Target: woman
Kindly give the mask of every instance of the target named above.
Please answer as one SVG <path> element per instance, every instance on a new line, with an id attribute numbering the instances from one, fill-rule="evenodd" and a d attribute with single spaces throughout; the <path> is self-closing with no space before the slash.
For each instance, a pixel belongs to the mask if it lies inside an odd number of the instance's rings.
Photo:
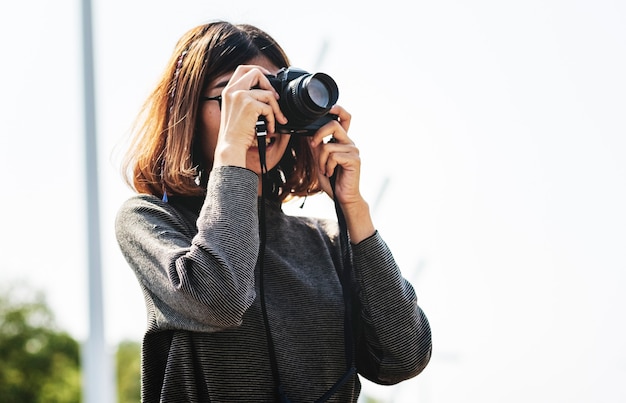
<path id="1" fill-rule="evenodd" d="M 116 233 L 121 250 L 138 279 L 145 298 L 149 322 L 142 346 L 142 401 L 147 402 L 319 401 L 356 402 L 361 388 L 357 374 L 380 384 L 394 384 L 419 374 L 430 360 L 431 338 L 428 321 L 417 303 L 413 288 L 401 275 L 392 255 L 374 227 L 367 204 L 359 192 L 360 160 L 358 150 L 347 134 L 351 115 L 338 105 L 328 112 L 337 116 L 310 136 L 280 134 L 276 129 L 289 123 L 279 104 L 280 97 L 267 77 L 290 65 L 286 54 L 270 36 L 253 26 L 215 22 L 193 28 L 180 39 L 162 79 L 144 106 L 124 170 L 137 194 L 122 205 L 116 221 Z M 334 197 L 343 227 L 326 220 L 288 216 L 281 211 L 282 201 L 323 191 Z M 255 127 L 260 117 L 266 121 L 267 135 L 258 143 Z M 350 255 L 341 245 L 340 229 L 344 227 L 350 242 Z M 333 142 L 322 141 L 332 134 Z"/>

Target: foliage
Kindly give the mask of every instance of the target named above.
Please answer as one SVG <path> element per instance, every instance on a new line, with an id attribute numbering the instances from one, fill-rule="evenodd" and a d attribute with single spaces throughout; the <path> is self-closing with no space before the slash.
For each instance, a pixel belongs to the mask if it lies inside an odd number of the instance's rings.
<path id="1" fill-rule="evenodd" d="M 27 292 L 18 293 L 24 289 L 0 292 L 0 364 L 0 394 L 3 403 L 55 402 L 62 403 L 79 402 L 81 395 L 80 364 L 80 348 L 78 342 L 66 333 L 56 328 L 53 316 L 41 293 Z"/>
<path id="2" fill-rule="evenodd" d="M 123 341 L 118 346 L 116 356 L 117 378 L 117 389 L 118 403 L 135 403 L 140 401 L 140 343 L 133 341 Z"/>

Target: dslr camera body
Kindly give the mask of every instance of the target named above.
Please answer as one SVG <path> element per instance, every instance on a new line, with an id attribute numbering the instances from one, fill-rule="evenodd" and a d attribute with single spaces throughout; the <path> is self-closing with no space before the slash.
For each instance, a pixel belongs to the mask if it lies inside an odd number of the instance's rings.
<path id="1" fill-rule="evenodd" d="M 336 120 L 338 116 L 328 113 L 330 109 L 337 101 L 339 94 L 337 84 L 329 75 L 322 73 L 316 73 L 312 74 L 298 68 L 283 68 L 275 75 L 266 75 L 272 86 L 278 93 L 280 97 L 278 101 L 280 109 L 288 119 L 288 123 L 284 125 L 276 124 L 276 132 L 284 134 L 291 134 L 311 136 L 321 127 L 332 120 Z"/>

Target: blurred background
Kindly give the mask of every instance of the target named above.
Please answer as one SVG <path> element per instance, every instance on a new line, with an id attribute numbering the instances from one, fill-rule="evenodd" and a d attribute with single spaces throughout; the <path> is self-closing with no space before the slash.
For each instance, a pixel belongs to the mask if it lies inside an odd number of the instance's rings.
<path id="1" fill-rule="evenodd" d="M 284 47 L 296 67 L 329 73 L 340 86 L 340 103 L 352 113 L 351 135 L 360 147 L 363 159 L 363 191 L 372 207 L 378 229 L 389 244 L 406 277 L 411 280 L 432 326 L 434 351 L 430 366 L 419 376 L 394 388 L 364 384 L 363 401 L 440 403 L 457 402 L 626 402 L 626 293 L 626 3 L 615 0 L 439 1 L 403 1 L 367 2 L 347 1 L 285 2 L 161 0 L 93 1 L 97 147 L 105 343 L 112 358 L 125 343 L 141 341 L 145 324 L 144 302 L 135 278 L 119 252 L 112 229 L 117 208 L 130 194 L 119 175 L 119 157 L 134 117 L 163 70 L 178 38 L 190 27 L 215 19 L 252 23 L 269 32 Z M 0 246 L 0 283 L 5 293 L 17 283 L 42 292 L 59 328 L 81 344 L 88 336 L 88 271 L 80 2 L 35 0 L 0 4 L 1 87 L 0 98 L 0 201 L 3 212 Z M 334 215 L 331 203 L 319 198 L 307 201 L 304 208 L 286 207 L 293 214 Z"/>

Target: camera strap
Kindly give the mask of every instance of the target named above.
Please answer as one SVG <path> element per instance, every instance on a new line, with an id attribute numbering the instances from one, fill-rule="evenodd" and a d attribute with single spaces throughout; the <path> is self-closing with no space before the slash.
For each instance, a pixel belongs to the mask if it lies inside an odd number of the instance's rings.
<path id="1" fill-rule="evenodd" d="M 262 314 L 268 347 L 270 362 L 274 383 L 276 387 L 275 395 L 276 401 L 284 402 L 283 396 L 282 385 L 280 378 L 273 340 L 271 333 L 267 311 L 265 298 L 264 275 L 264 267 L 266 236 L 265 207 L 265 182 L 267 177 L 266 154 L 266 141 L 267 131 L 265 119 L 259 118 L 256 124 L 256 132 L 262 178 L 261 185 L 260 220 L 259 219 L 260 238 L 259 259 L 260 265 L 259 276 L 260 300 Z"/>
<path id="2" fill-rule="evenodd" d="M 340 230 L 340 248 L 343 260 L 341 267 L 336 268 L 337 274 L 341 284 L 344 303 L 344 340 L 346 367 L 346 371 L 336 383 L 315 402 L 325 402 L 337 392 L 356 372 L 354 360 L 354 344 L 352 318 L 352 291 L 351 287 L 352 259 L 346 222 L 338 200 L 334 197 L 336 178 L 338 167 L 330 179 L 334 203 Z M 291 402 L 284 391 L 280 377 L 273 339 L 271 332 L 266 306 L 264 280 L 264 264 L 266 240 L 265 205 L 265 185 L 267 178 L 266 153 L 266 142 L 267 130 L 265 121 L 261 116 L 256 124 L 257 142 L 261 167 L 261 192 L 259 228 L 260 232 L 260 239 L 259 260 L 260 264 L 259 277 L 260 301 L 269 354 L 271 369 L 275 387 L 275 401 L 283 403 Z"/>

